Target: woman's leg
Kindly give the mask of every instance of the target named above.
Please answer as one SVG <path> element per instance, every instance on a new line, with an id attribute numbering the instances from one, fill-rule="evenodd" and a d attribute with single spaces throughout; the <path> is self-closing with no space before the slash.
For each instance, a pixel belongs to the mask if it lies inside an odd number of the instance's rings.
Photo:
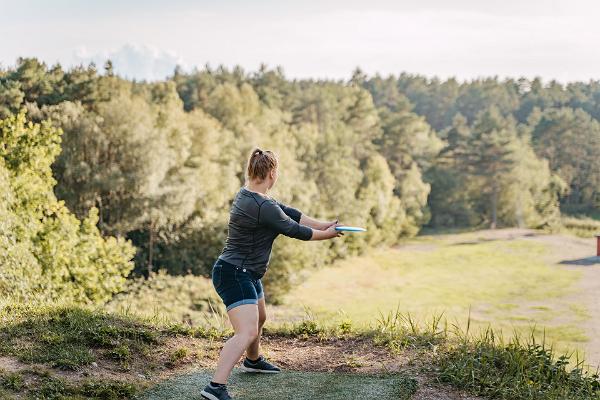
<path id="1" fill-rule="evenodd" d="M 266 320 L 266 315 L 265 298 L 263 297 L 258 300 L 258 333 L 256 339 L 253 341 L 251 343 L 246 350 L 246 356 L 251 360 L 255 360 L 259 358 L 260 354 L 259 348 L 262 331 L 263 326 Z"/>
<path id="2" fill-rule="evenodd" d="M 257 339 L 258 335 L 258 324 L 259 316 L 257 304 L 246 304 L 235 307 L 228 312 L 229 317 L 235 332 L 234 336 L 227 341 L 222 349 L 216 371 L 213 378 L 214 383 L 226 384 L 232 369 L 239 361 L 244 352 L 249 345 Z"/>

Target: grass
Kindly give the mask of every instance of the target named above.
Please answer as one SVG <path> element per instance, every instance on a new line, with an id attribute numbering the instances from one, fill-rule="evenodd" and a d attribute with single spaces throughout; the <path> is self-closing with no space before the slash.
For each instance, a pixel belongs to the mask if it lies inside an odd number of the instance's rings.
<path id="1" fill-rule="evenodd" d="M 180 335 L 213 339 L 222 337 L 228 331 L 220 331 L 210 327 L 193 327 L 180 324 L 165 324 L 161 321 L 111 313 L 96 309 L 63 305 L 55 306 L 44 306 L 8 305 L 0 308 L 0 355 L 13 356 L 24 363 L 42 363 L 58 369 L 67 370 L 77 370 L 100 359 L 105 359 L 117 362 L 123 371 L 127 371 L 133 362 L 143 363 L 149 368 L 157 367 L 151 351 L 162 346 L 166 338 Z M 184 349 L 177 349 L 166 362 L 172 366 L 186 356 Z"/>
<path id="2" fill-rule="evenodd" d="M 600 400 L 600 383 L 598 370 L 592 370 L 573 354 L 561 354 L 544 340 L 538 342 L 536 332 L 532 331 L 525 340 L 518 332 L 505 341 L 503 334 L 489 328 L 480 334 L 470 334 L 470 318 L 464 331 L 458 325 L 450 326 L 439 316 L 422 325 L 416 322 L 409 316 L 397 312 L 389 314 L 378 321 L 378 330 L 374 336 L 375 342 L 383 343 L 397 351 L 409 348 L 429 350 L 425 357 L 430 360 L 430 365 L 424 364 L 425 369 L 433 370 L 439 382 L 459 388 L 473 394 L 493 398 L 516 400 L 534 400 L 538 399 L 551 400 Z"/>
<path id="3" fill-rule="evenodd" d="M 600 383 L 597 372 L 591 372 L 583 366 L 583 362 L 578 361 L 569 368 L 570 360 L 568 355 L 557 356 L 552 348 L 537 342 L 534 335 L 524 343 L 519 336 L 514 337 L 507 343 L 496 336 L 492 330 L 488 330 L 483 336 L 460 341 L 458 345 L 450 346 L 438 360 L 439 368 L 439 380 L 465 390 L 471 393 L 491 398 L 518 400 L 550 399 L 571 400 L 600 399 Z"/>
<path id="4" fill-rule="evenodd" d="M 475 395 L 491 398 L 518 400 L 600 400 L 600 381 L 597 373 L 584 366 L 583 360 L 571 360 L 570 355 L 562 355 L 544 341 L 538 343 L 534 334 L 523 340 L 521 335 L 515 335 L 506 340 L 490 328 L 479 337 L 445 322 L 441 315 L 424 324 L 420 324 L 408 315 L 395 312 L 382 317 L 375 323 L 376 329 L 361 329 L 345 335 L 342 326 L 333 326 L 312 318 L 289 325 L 284 330 L 281 326 L 273 333 L 299 337 L 340 338 L 368 337 L 372 339 L 375 345 L 383 345 L 401 354 L 406 350 L 411 350 L 416 356 L 415 367 L 432 376 L 442 385 L 450 385 Z M 234 372 L 230 386 L 234 395 L 246 399 L 277 399 L 281 398 L 310 399 L 314 398 L 335 399 L 376 397 L 382 399 L 408 399 L 419 388 L 416 380 L 406 373 L 379 375 L 359 375 L 332 373 L 287 372 L 280 375 L 259 379 Z M 195 398 L 197 388 L 203 386 L 211 376 L 208 371 L 196 371 L 164 382 L 144 393 L 140 398 L 149 400 L 172 399 L 182 400 Z"/>
<path id="5" fill-rule="evenodd" d="M 0 371 L 0 395 L 2 399 L 21 399 L 25 397 L 31 399 L 83 399 L 116 400 L 132 399 L 140 391 L 135 385 L 131 383 L 108 380 L 86 379 L 79 381 L 70 381 L 52 376 L 46 372 L 41 372 L 34 369 L 29 369 L 17 372 Z"/>
<path id="6" fill-rule="evenodd" d="M 396 311 L 380 316 L 371 328 L 358 328 L 348 319 L 335 326 L 309 315 L 308 319 L 267 331 L 270 336 L 282 335 L 340 340 L 361 338 L 372 340 L 374 345 L 385 346 L 398 353 L 409 350 L 415 359 L 407 372 L 375 375 L 337 373 L 289 372 L 261 379 L 235 374 L 232 382 L 233 394 L 245 399 L 293 398 L 302 400 L 316 398 L 333 399 L 373 397 L 384 399 L 408 399 L 417 389 L 418 383 L 411 375 L 416 366 L 442 383 L 494 398 L 513 399 L 599 399 L 600 383 L 597 376 L 585 369 L 582 361 L 569 365 L 567 356 L 562 357 L 545 343 L 537 344 L 533 335 L 531 341 L 522 341 L 519 336 L 505 342 L 490 329 L 483 338 L 474 336 L 449 323 L 441 316 L 431 319 L 429 323 L 421 324 L 410 316 Z M 24 306 L 3 307 L 0 313 L 3 323 L 0 333 L 3 354 L 13 355 L 28 364 L 43 362 L 56 369 L 79 367 L 82 362 L 80 352 L 121 362 L 133 358 L 144 364 L 153 361 L 148 347 L 167 353 L 165 365 L 171 369 L 190 355 L 189 347 L 163 348 L 165 338 L 185 335 L 189 337 L 223 337 L 230 332 L 215 332 L 177 325 L 163 326 L 155 322 L 78 307 L 50 306 L 34 309 Z M 33 366 L 15 372 L 0 371 L 0 394 L 2 398 L 63 399 L 127 399 L 131 398 L 158 399 L 180 399 L 197 398 L 199 388 L 207 382 L 210 373 L 205 370 L 179 375 L 145 391 L 148 384 L 137 380 L 125 381 L 91 378 L 81 379 L 65 379 Z M 349 358 L 348 363 L 358 362 Z M 207 346 L 210 341 L 200 342 Z"/>
<path id="7" fill-rule="evenodd" d="M 82 308 L 64 307 L 35 307 L 12 305 L 0 309 L 0 354 L 16 356 L 20 361 L 31 363 L 46 363 L 54 367 L 67 370 L 74 370 L 82 366 L 88 365 L 95 361 L 99 354 L 119 360 L 125 370 L 133 355 L 142 354 L 146 348 L 159 342 L 158 330 L 126 318 Z"/>
<path id="8" fill-rule="evenodd" d="M 586 311 L 582 306 L 560 301 L 550 302 L 572 293 L 575 284 L 581 276 L 579 272 L 559 269 L 543 260 L 549 249 L 545 244 L 527 240 L 497 241 L 481 241 L 476 232 L 451 236 L 454 241 L 448 242 L 444 238 L 426 237 L 423 242 L 414 239 L 411 244 L 423 245 L 396 249 L 375 250 L 364 256 L 345 260 L 333 266 L 315 272 L 285 298 L 286 307 L 273 310 L 278 319 L 287 319 L 303 314 L 303 308 L 309 309 L 318 318 L 338 325 L 343 318 L 349 318 L 358 326 L 366 326 L 379 317 L 399 308 L 416 320 L 423 321 L 429 316 L 443 313 L 448 320 L 464 327 L 467 315 L 471 314 L 471 324 L 483 330 L 490 325 L 510 333 L 514 330 L 526 332 L 535 324 L 556 326 L 548 333 L 548 340 L 560 342 L 568 349 L 587 339 L 578 325 Z"/>

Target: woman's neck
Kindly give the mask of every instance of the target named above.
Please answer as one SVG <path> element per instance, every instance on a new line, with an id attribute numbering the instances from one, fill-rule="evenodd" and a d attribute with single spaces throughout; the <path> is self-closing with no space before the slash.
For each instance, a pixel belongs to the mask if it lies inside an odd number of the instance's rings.
<path id="1" fill-rule="evenodd" d="M 266 182 L 259 184 L 251 182 L 245 185 L 247 189 L 253 192 L 261 193 L 262 194 L 267 195 L 268 189 L 268 183 Z"/>

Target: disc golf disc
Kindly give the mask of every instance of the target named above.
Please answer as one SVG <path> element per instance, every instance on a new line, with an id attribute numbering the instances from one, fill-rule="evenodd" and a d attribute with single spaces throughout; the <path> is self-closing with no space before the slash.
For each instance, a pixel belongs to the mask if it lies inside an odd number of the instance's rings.
<path id="1" fill-rule="evenodd" d="M 366 230 L 365 228 L 349 226 L 338 226 L 334 229 L 338 231 L 357 232 L 365 232 Z"/>

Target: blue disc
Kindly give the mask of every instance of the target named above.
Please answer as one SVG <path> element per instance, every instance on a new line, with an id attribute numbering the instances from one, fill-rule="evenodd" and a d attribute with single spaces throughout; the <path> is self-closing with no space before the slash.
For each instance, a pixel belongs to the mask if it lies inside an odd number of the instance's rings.
<path id="1" fill-rule="evenodd" d="M 360 232 L 365 232 L 366 230 L 365 228 L 349 226 L 337 226 L 335 229 L 338 231 Z"/>

